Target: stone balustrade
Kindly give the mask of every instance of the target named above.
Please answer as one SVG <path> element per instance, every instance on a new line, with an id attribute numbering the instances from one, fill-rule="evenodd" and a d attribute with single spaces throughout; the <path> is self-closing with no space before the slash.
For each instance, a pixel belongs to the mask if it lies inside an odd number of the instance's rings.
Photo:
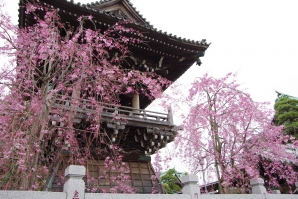
<path id="1" fill-rule="evenodd" d="M 182 190 L 183 194 L 121 194 L 99 193 L 85 193 L 85 182 L 82 180 L 86 173 L 86 168 L 83 166 L 71 165 L 65 169 L 65 175 L 67 179 L 64 185 L 64 192 L 53 192 L 31 191 L 0 191 L 0 198 L 7 199 L 123 199 L 127 198 L 132 199 L 140 199 L 138 198 L 147 199 L 214 199 L 298 199 L 298 194 L 271 194 L 267 193 L 265 188 L 263 179 L 259 178 L 253 179 L 250 182 L 252 186 L 252 194 L 200 194 L 200 190 L 198 184 L 197 186 L 198 178 L 196 175 L 188 175 L 181 178 L 181 182 L 182 182 L 184 186 Z M 294 184 L 298 187 L 298 182 Z M 278 193 L 278 191 L 274 192 Z"/>

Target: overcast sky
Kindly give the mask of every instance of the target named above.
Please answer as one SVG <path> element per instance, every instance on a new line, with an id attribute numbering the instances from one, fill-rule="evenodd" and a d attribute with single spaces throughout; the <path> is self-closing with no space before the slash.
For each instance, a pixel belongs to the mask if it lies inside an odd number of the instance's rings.
<path id="1" fill-rule="evenodd" d="M 229 72 L 238 73 L 238 79 L 249 92 L 256 101 L 269 101 L 273 103 L 276 97 L 275 90 L 295 96 L 298 96 L 298 80 L 297 76 L 298 70 L 298 0 L 285 0 L 281 1 L 273 0 L 207 0 L 186 0 L 182 1 L 170 0 L 130 0 L 143 15 L 146 18 L 157 28 L 186 38 L 198 40 L 203 39 L 207 39 L 211 44 L 205 55 L 202 59 L 203 65 L 199 67 L 195 66 L 182 78 L 189 80 L 208 72 L 213 76 L 220 77 Z"/>

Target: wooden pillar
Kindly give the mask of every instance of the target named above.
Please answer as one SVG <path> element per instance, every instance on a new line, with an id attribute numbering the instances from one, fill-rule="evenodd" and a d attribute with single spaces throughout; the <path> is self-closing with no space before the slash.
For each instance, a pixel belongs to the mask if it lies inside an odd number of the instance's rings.
<path id="1" fill-rule="evenodd" d="M 173 125 L 174 124 L 173 117 L 172 109 L 173 108 L 169 107 L 168 112 L 168 122 Z"/>
<path id="2" fill-rule="evenodd" d="M 139 94 L 137 93 L 135 93 L 132 99 L 132 108 L 136 109 L 140 109 L 139 98 Z M 133 112 L 138 112 L 136 110 Z"/>

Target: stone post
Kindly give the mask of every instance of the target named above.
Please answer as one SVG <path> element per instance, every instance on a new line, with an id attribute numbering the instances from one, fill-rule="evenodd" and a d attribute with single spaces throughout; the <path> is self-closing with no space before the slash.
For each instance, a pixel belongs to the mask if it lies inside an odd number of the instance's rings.
<path id="1" fill-rule="evenodd" d="M 66 199 L 84 199 L 85 195 L 85 183 L 82 178 L 85 176 L 86 172 L 86 168 L 83 166 L 73 165 L 71 165 L 67 167 L 65 171 L 65 177 L 67 177 L 68 178 L 64 185 L 63 190 L 64 193 L 65 191 L 67 196 Z"/>
<path id="2" fill-rule="evenodd" d="M 191 195 L 191 199 L 198 199 L 200 196 L 200 189 L 198 185 L 197 186 L 198 180 L 198 176 L 194 175 L 195 174 L 190 174 L 186 176 L 183 176 L 181 179 L 182 184 L 183 182 L 183 188 L 182 190 L 183 194 L 189 194 Z"/>
<path id="3" fill-rule="evenodd" d="M 262 198 L 266 199 L 267 197 L 267 192 L 264 186 L 264 180 L 261 178 L 255 178 L 250 180 L 250 184 L 252 187 L 252 193 L 255 194 L 262 194 Z"/>

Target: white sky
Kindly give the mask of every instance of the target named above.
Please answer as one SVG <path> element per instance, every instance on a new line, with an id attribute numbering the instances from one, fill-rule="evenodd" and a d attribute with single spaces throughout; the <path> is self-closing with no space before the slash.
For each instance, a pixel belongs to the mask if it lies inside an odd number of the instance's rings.
<path id="1" fill-rule="evenodd" d="M 190 80 L 203 74 L 208 71 L 212 76 L 220 77 L 229 72 L 237 72 L 239 82 L 245 87 L 255 100 L 260 101 L 269 101 L 273 103 L 276 97 L 275 90 L 298 97 L 298 81 L 297 77 L 298 69 L 298 0 L 286 0 L 282 1 L 272 0 L 207 0 L 186 0 L 182 1 L 170 0 L 130 0 L 146 19 L 157 28 L 183 37 L 196 40 L 205 39 L 212 43 L 202 59 L 203 65 L 199 67 L 195 66 L 183 76 L 183 80 Z"/>
<path id="2" fill-rule="evenodd" d="M 195 40 L 207 39 L 207 41 L 212 43 L 206 52 L 205 57 L 201 58 L 203 65 L 199 66 L 194 66 L 179 79 L 183 82 L 190 82 L 196 77 L 201 76 L 207 72 L 212 76 L 221 77 L 229 72 L 238 73 L 238 82 L 242 84 L 244 88 L 248 88 L 248 91 L 256 101 L 269 101 L 273 104 L 276 97 L 275 90 L 298 97 L 298 0 L 221 0 L 130 0 L 140 13 L 157 29 L 188 39 Z M 17 4 L 18 0 L 2 0 L 10 6 L 8 10 L 13 16 L 15 21 L 17 21 Z M 86 3 L 93 1 L 87 0 L 75 0 Z"/>

